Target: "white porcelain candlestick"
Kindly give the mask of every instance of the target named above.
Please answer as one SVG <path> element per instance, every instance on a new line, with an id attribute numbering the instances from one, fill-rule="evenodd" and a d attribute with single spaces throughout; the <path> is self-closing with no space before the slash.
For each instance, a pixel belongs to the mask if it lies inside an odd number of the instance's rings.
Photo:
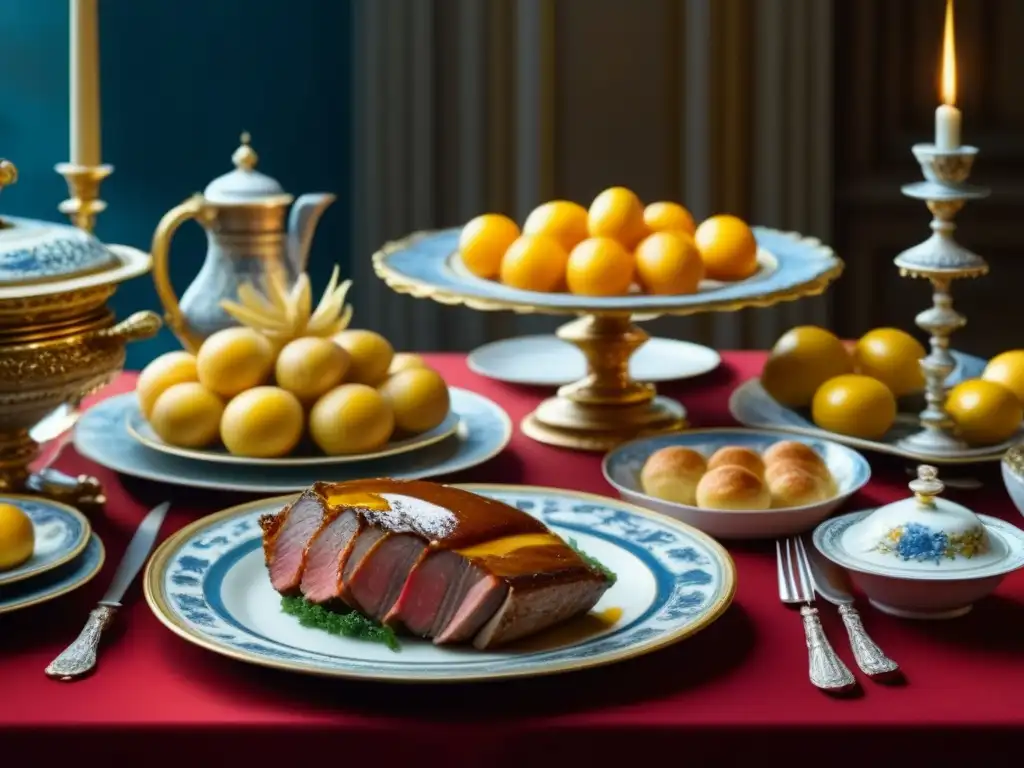
<path id="1" fill-rule="evenodd" d="M 77 166 L 99 166 L 101 161 L 100 144 L 99 42 L 98 27 L 98 0 L 70 0 L 70 114 L 71 118 L 70 145 L 71 163 Z"/>

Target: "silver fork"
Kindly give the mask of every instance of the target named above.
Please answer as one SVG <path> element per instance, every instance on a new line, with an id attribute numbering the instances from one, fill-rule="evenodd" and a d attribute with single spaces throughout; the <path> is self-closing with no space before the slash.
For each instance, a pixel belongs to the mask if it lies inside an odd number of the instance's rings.
<path id="1" fill-rule="evenodd" d="M 776 540 L 778 586 L 780 598 L 784 604 L 802 604 L 800 609 L 809 657 L 809 677 L 812 684 L 821 689 L 829 691 L 842 691 L 855 686 L 856 682 L 851 672 L 834 651 L 825 634 L 818 615 L 818 610 L 812 606 L 814 597 L 809 565 L 793 542 L 789 540 L 782 542 Z"/>

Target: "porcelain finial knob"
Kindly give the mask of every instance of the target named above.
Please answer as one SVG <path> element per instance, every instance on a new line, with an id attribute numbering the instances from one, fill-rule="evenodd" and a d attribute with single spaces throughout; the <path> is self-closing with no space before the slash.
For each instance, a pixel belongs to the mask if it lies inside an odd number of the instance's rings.
<path id="1" fill-rule="evenodd" d="M 918 477 L 909 483 L 909 487 L 914 493 L 918 501 L 923 505 L 931 507 L 935 505 L 935 497 L 944 491 L 944 485 L 938 478 L 938 471 L 936 467 L 928 465 L 919 465 L 917 473 Z"/>
<path id="2" fill-rule="evenodd" d="M 232 159 L 237 169 L 241 170 L 250 171 L 256 166 L 258 159 L 258 154 L 250 147 L 251 137 L 250 133 L 246 131 L 241 134 L 240 140 L 241 144 L 232 155 Z"/>

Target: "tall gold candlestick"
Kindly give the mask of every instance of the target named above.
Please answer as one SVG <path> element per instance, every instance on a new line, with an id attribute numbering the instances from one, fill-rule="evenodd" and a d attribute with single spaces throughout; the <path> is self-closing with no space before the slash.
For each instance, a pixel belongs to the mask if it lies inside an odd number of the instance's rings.
<path id="1" fill-rule="evenodd" d="M 61 163 L 55 166 L 55 170 L 65 178 L 69 192 L 69 198 L 60 203 L 58 207 L 59 211 L 67 215 L 75 226 L 89 232 L 93 231 L 97 215 L 105 210 L 108 204 L 99 197 L 101 183 L 114 171 L 113 165 L 80 165 L 72 163 Z"/>

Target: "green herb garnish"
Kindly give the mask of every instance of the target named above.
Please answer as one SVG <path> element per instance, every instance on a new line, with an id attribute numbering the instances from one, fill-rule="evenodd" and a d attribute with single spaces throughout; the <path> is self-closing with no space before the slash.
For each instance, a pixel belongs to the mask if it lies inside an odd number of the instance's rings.
<path id="1" fill-rule="evenodd" d="M 281 604 L 283 612 L 296 617 L 302 626 L 319 629 L 335 635 L 386 644 L 393 651 L 399 651 L 399 643 L 393 630 L 373 620 L 354 610 L 342 612 L 331 610 L 320 605 L 310 602 L 303 597 L 282 597 Z"/>
<path id="2" fill-rule="evenodd" d="M 567 542 L 570 547 L 592 568 L 601 572 L 612 585 L 617 581 L 617 575 L 600 562 L 580 549 L 575 539 L 569 538 Z"/>

